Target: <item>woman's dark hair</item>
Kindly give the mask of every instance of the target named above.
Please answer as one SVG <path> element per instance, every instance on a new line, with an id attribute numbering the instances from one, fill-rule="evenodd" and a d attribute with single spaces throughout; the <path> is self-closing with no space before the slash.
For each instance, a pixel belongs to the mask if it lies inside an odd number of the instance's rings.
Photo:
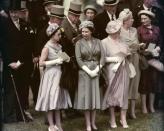
<path id="1" fill-rule="evenodd" d="M 139 15 L 140 20 L 141 19 L 141 15 L 145 15 L 151 19 L 152 22 L 154 19 L 151 15 L 144 13 L 143 13 Z"/>

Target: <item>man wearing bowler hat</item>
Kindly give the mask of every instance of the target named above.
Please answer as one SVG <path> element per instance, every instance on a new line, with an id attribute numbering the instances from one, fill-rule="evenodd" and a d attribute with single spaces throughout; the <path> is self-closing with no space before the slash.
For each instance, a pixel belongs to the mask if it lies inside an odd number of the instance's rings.
<path id="1" fill-rule="evenodd" d="M 103 39 L 108 36 L 108 35 L 105 30 L 106 27 L 108 22 L 114 20 L 118 19 L 117 18 L 116 14 L 117 6 L 118 2 L 119 4 L 119 0 L 105 0 L 104 3 L 104 11 L 96 16 L 93 21 L 94 22 L 95 30 L 95 35 L 94 33 L 95 37 L 96 37 L 102 40 Z"/>
<path id="2" fill-rule="evenodd" d="M 61 25 L 61 23 L 64 17 L 64 7 L 59 5 L 53 5 L 50 11 L 50 14 L 47 16 L 49 16 L 49 20 L 45 26 L 39 31 L 41 32 L 38 32 L 37 37 L 36 45 L 35 50 L 36 51 L 35 54 L 37 57 L 40 56 L 42 49 L 48 40 L 48 37 L 46 33 L 46 30 L 49 25 L 55 23 L 59 25 Z"/>
<path id="3" fill-rule="evenodd" d="M 71 97 L 72 103 L 74 100 L 75 89 L 77 88 L 78 76 L 78 68 L 75 58 L 75 43 L 76 39 L 79 34 L 79 26 L 80 22 L 79 18 L 81 14 L 81 8 L 82 4 L 78 2 L 72 1 L 71 3 L 70 1 L 70 6 L 69 8 L 67 17 L 64 19 L 61 26 L 63 27 L 64 31 L 65 40 L 63 37 L 62 42 L 63 51 L 65 51 L 71 58 L 70 62 L 69 63 L 65 63 L 62 69 L 61 84 L 62 87 L 64 88 L 68 88 Z"/>

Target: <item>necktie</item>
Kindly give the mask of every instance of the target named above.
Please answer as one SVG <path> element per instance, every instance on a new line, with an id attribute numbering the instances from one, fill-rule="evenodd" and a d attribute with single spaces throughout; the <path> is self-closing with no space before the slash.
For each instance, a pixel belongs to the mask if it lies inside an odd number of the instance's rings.
<path id="1" fill-rule="evenodd" d="M 112 13 L 111 18 L 112 22 L 114 19 L 114 15 Z"/>

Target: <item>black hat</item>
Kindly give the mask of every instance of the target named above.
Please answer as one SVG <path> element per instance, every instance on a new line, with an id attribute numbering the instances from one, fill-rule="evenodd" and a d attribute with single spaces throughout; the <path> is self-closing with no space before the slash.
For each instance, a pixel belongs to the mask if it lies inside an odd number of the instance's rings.
<path id="1" fill-rule="evenodd" d="M 44 0 L 43 5 L 45 6 L 52 3 L 53 4 L 55 5 L 58 1 L 59 0 Z"/>
<path id="2" fill-rule="evenodd" d="M 119 0 L 105 0 L 104 3 L 104 5 L 115 5 L 119 3 Z"/>

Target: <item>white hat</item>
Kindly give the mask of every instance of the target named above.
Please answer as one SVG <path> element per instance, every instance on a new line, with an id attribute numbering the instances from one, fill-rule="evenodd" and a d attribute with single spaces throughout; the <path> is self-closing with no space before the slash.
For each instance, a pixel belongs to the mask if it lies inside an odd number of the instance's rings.
<path id="1" fill-rule="evenodd" d="M 86 28 L 89 27 L 94 28 L 94 25 L 92 21 L 91 21 L 85 20 L 87 21 L 83 21 L 79 26 L 80 31 L 82 28 Z"/>
<path id="2" fill-rule="evenodd" d="M 104 3 L 104 5 L 115 5 L 119 3 L 119 0 L 105 0 Z"/>
<path id="3" fill-rule="evenodd" d="M 120 12 L 119 17 L 118 19 L 122 21 L 126 20 L 128 17 L 132 15 L 132 12 L 127 8 L 124 9 L 124 10 Z"/>
<path id="4" fill-rule="evenodd" d="M 109 34 L 113 34 L 119 31 L 122 25 L 122 22 L 119 20 L 114 20 L 116 21 L 111 21 L 107 24 L 106 28 L 106 32 Z"/>
<path id="5" fill-rule="evenodd" d="M 154 18 L 155 16 L 156 15 L 152 12 L 148 10 L 142 10 L 138 13 L 138 17 L 139 16 L 143 14 L 145 14 Z"/>
<path id="6" fill-rule="evenodd" d="M 58 24 L 54 23 L 52 24 L 50 24 L 47 29 L 46 32 L 47 36 L 49 36 L 49 37 L 53 35 L 55 31 L 59 29 L 60 28 Z"/>

